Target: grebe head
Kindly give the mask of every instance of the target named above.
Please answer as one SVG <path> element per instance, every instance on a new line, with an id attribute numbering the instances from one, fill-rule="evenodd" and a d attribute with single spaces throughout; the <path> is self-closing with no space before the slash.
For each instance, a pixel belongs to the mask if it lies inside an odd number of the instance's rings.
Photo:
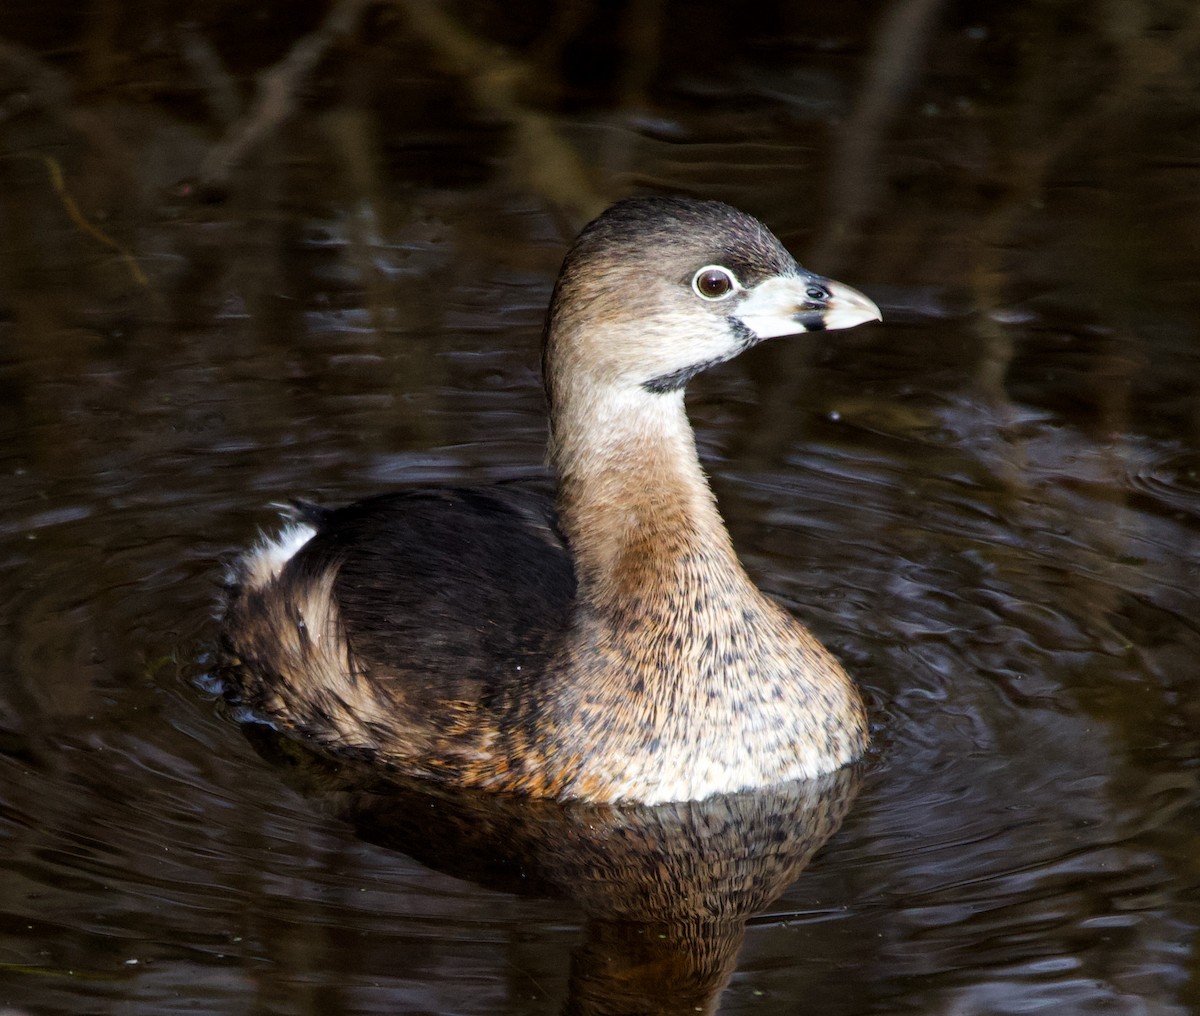
<path id="1" fill-rule="evenodd" d="M 665 394 L 680 391 L 692 377 L 766 339 L 805 332 L 847 328 L 882 317 L 877 306 L 858 290 L 804 270 L 761 222 L 723 203 L 679 198 L 633 198 L 615 204 L 585 228 L 565 258 L 547 320 L 543 369 L 552 406 L 561 382 L 569 377 L 592 392 Z"/>

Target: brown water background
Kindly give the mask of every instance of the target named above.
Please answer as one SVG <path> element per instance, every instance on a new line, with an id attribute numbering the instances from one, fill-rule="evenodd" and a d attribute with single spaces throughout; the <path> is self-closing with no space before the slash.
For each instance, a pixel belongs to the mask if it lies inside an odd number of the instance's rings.
<path id="1" fill-rule="evenodd" d="M 457 847 L 435 823 L 407 852 L 363 834 L 260 756 L 205 688 L 224 564 L 274 518 L 268 503 L 299 494 L 335 502 L 414 482 L 474 482 L 536 473 L 546 436 L 536 368 L 541 317 L 568 237 L 608 200 L 643 189 L 721 198 L 762 217 L 807 266 L 865 290 L 884 308 L 884 324 L 766 345 L 696 381 L 688 402 L 723 511 L 749 570 L 839 654 L 867 690 L 878 746 L 847 819 L 807 870 L 752 917 L 711 1002 L 726 1013 L 1188 1013 L 1200 1011 L 1200 628 L 1200 8 L 1192 0 L 591 3 L 142 3 L 5 0 L 0 16 L 0 1005 L 15 1013 L 550 1013 L 581 1006 L 581 943 L 606 941 L 579 906 L 458 877 Z"/>

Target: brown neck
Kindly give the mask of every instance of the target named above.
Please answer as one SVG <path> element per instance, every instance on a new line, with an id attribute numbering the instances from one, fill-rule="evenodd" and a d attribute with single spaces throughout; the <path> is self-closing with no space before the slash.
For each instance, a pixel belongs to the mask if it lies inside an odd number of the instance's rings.
<path id="1" fill-rule="evenodd" d="M 637 389 L 606 393 L 575 386 L 555 391 L 551 459 L 559 478 L 559 520 L 575 557 L 581 599 L 597 606 L 616 606 L 642 594 L 661 595 L 704 572 L 717 570 L 733 579 L 744 576 L 697 457 L 694 436 L 684 410 L 682 392 L 656 394 Z"/>

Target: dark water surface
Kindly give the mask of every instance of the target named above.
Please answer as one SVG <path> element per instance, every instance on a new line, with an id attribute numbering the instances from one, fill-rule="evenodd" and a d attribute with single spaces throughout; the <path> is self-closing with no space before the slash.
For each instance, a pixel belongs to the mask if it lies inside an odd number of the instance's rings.
<path id="1" fill-rule="evenodd" d="M 0 1010 L 18 1013 L 535 1013 L 572 1012 L 1181 1014 L 1200 1011 L 1200 627 L 1200 9 L 1191 0 L 698 4 L 220 4 L 18 3 L 0 8 Z M 697 381 L 688 402 L 725 516 L 752 575 L 811 625 L 864 684 L 877 734 L 873 758 L 838 784 L 666 809 L 556 809 L 382 787 L 243 731 L 205 689 L 224 563 L 273 519 L 270 501 L 303 494 L 335 502 L 407 483 L 501 479 L 538 471 L 545 434 L 537 372 L 540 321 L 567 238 L 608 200 L 642 188 L 723 198 L 761 216 L 810 267 L 863 289 L 884 307 L 885 324 L 769 344 Z"/>

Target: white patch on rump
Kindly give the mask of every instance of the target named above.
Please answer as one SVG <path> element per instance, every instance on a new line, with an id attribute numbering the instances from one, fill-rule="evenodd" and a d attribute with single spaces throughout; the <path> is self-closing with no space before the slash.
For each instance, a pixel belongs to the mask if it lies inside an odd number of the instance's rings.
<path id="1" fill-rule="evenodd" d="M 275 537 L 264 536 L 258 545 L 240 559 L 237 566 L 238 576 L 242 585 L 249 590 L 260 590 L 277 577 L 287 562 L 317 533 L 313 527 L 304 523 L 294 523 L 287 526 Z"/>

